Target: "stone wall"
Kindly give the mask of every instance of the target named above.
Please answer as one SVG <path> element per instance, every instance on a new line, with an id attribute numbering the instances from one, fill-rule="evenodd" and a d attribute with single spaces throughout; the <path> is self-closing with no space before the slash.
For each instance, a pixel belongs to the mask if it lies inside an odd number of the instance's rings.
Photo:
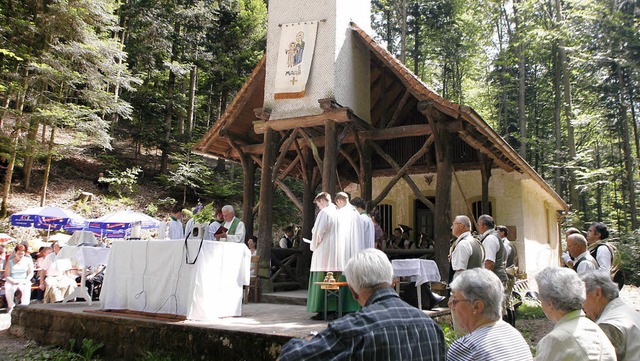
<path id="1" fill-rule="evenodd" d="M 98 353 L 104 360 L 130 360 L 145 359 L 149 353 L 177 360 L 275 360 L 279 354 L 282 346 L 292 337 L 276 335 L 269 335 L 209 328 L 183 324 L 137 319 L 106 316 L 84 312 L 63 312 L 53 309 L 30 307 L 17 307 L 12 314 L 12 324 L 9 330 L 11 334 L 33 340 L 41 344 L 67 348 L 71 339 L 77 340 L 76 344 L 81 344 L 83 337 L 104 344 Z"/>

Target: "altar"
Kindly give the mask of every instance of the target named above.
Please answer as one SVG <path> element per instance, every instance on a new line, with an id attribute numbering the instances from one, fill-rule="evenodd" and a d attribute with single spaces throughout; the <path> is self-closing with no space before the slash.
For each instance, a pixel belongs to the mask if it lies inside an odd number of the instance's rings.
<path id="1" fill-rule="evenodd" d="M 119 241 L 113 243 L 112 248 L 100 298 L 103 310 L 125 310 L 182 316 L 190 320 L 206 321 L 224 317 L 241 315 L 243 285 L 248 285 L 250 277 L 250 252 L 244 243 L 232 243 L 192 239 L 187 241 L 181 240 Z"/>

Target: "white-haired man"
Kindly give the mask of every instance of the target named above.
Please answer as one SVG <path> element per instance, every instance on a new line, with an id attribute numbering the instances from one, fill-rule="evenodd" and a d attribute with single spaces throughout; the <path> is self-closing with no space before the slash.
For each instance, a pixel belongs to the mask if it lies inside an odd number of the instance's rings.
<path id="1" fill-rule="evenodd" d="M 222 209 L 222 215 L 224 222 L 217 232 L 214 236 L 218 241 L 225 241 L 230 242 L 241 243 L 245 241 L 246 229 L 244 223 L 240 219 L 235 216 L 235 211 L 233 206 L 229 205 L 225 205 Z"/>
<path id="2" fill-rule="evenodd" d="M 471 228 L 471 222 L 468 216 L 462 215 L 457 215 L 454 220 L 451 227 L 451 234 L 457 238 L 451 246 L 449 257 L 450 263 L 450 268 L 449 281 L 452 281 L 456 274 L 465 270 L 479 267 L 483 268 L 484 254 L 482 244 L 473 237 L 470 232 Z"/>
<path id="3" fill-rule="evenodd" d="M 570 234 L 566 240 L 568 253 L 573 259 L 573 268 L 580 276 L 588 271 L 597 269 L 598 265 L 596 261 L 587 250 L 587 240 L 580 234 Z"/>
<path id="4" fill-rule="evenodd" d="M 376 361 L 381 360 L 445 360 L 445 345 L 443 332 L 432 320 L 421 311 L 402 301 L 392 288 L 393 269 L 386 255 L 379 250 L 372 248 L 361 251 L 349 260 L 344 270 L 350 289 L 354 297 L 363 308 L 358 311 L 330 323 L 328 328 L 309 340 L 301 339 L 293 339 L 283 346 L 279 360 L 335 360 L 339 359 Z"/>
<path id="5" fill-rule="evenodd" d="M 623 361 L 640 360 L 640 313 L 620 299 L 618 285 L 612 281 L 607 270 L 600 269 L 593 271 L 589 271 L 581 276 L 586 288 L 586 299 L 582 306 L 588 318 L 596 322 L 608 337 L 616 351 L 617 361 Z"/>

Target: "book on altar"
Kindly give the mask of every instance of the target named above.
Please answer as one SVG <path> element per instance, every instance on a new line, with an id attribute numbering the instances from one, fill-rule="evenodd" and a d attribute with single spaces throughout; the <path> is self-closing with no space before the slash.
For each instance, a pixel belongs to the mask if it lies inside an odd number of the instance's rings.
<path id="1" fill-rule="evenodd" d="M 215 231 L 214 235 L 218 235 L 226 232 L 229 230 L 226 227 L 222 226 L 220 226 L 216 232 Z"/>

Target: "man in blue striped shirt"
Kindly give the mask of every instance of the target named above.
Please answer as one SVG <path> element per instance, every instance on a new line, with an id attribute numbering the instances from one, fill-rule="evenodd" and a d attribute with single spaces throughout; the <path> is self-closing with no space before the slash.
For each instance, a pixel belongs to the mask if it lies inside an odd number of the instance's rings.
<path id="1" fill-rule="evenodd" d="M 361 310 L 330 323 L 328 328 L 309 340 L 293 339 L 283 346 L 279 360 L 368 360 L 445 360 L 445 342 L 442 330 L 424 313 L 401 300 L 392 288 L 393 269 L 386 255 L 379 250 L 371 248 L 363 250 L 350 259 L 345 267 L 344 272 L 355 300 L 363 307 Z"/>

